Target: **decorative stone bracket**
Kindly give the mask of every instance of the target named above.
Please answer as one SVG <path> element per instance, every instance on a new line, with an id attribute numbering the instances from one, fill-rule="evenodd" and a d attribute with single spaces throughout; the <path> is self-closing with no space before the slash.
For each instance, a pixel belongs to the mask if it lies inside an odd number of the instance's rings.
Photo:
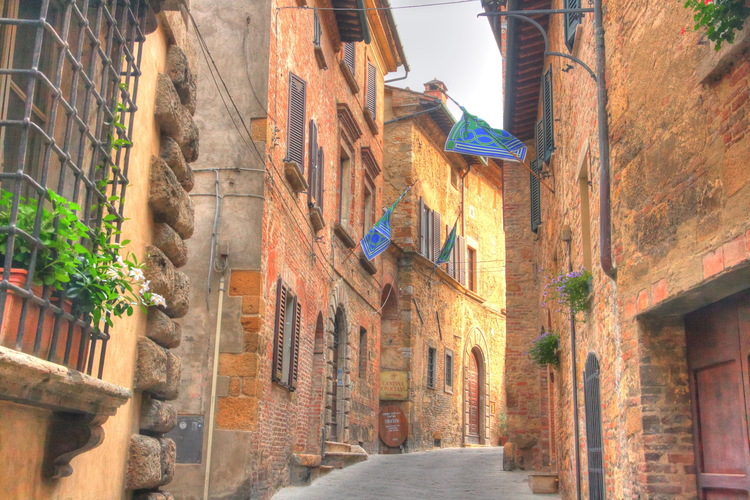
<path id="1" fill-rule="evenodd" d="M 57 364 L 0 346 L 0 398 L 21 404 L 39 407 L 53 411 L 52 421 L 49 427 L 43 467 L 44 477 L 57 478 L 70 476 L 73 471 L 70 461 L 78 455 L 96 447 L 103 441 L 104 433 L 101 427 L 108 417 L 114 415 L 119 407 L 132 397 L 132 393 L 127 389 L 89 376 Z"/>

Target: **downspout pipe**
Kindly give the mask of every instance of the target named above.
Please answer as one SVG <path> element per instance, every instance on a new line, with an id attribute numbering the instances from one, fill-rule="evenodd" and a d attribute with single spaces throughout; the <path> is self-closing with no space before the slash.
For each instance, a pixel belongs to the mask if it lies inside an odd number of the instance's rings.
<path id="1" fill-rule="evenodd" d="M 614 266 L 612 255 L 611 226 L 611 194 L 609 133 L 607 108 L 608 100 L 608 94 L 606 86 L 605 69 L 605 54 L 602 0 L 594 0 L 594 7 L 595 47 L 598 119 L 600 166 L 599 193 L 599 212 L 600 218 L 599 233 L 600 264 L 604 273 L 612 280 L 616 280 L 616 270 Z"/>

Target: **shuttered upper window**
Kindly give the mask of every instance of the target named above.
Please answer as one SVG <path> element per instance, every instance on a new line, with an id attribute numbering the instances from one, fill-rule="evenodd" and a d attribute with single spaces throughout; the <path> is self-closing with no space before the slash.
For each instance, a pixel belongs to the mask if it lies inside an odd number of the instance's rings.
<path id="1" fill-rule="evenodd" d="M 323 176 L 324 160 L 323 149 L 318 144 L 318 127 L 314 120 L 310 120 L 309 125 L 309 132 L 308 171 L 308 203 L 311 208 L 316 206 L 322 209 L 323 205 Z"/>
<path id="2" fill-rule="evenodd" d="M 432 210 L 425 204 L 423 199 L 420 199 L 420 235 L 419 239 L 420 243 L 419 250 L 420 254 L 431 261 L 436 261 L 445 242 L 441 235 L 442 229 L 441 214 L 436 211 Z M 461 236 L 457 236 L 456 241 L 452 250 L 450 259 L 446 267 L 446 272 L 453 278 L 463 285 L 466 285 L 466 273 L 469 268 L 465 265 L 466 257 L 466 246 L 465 239 Z M 446 239 L 453 227 L 445 226 L 445 237 Z"/>
<path id="3" fill-rule="evenodd" d="M 426 384 L 428 388 L 434 388 L 437 368 L 436 364 L 437 352 L 436 348 L 430 347 L 428 349 L 427 372 L 427 379 Z"/>
<path id="4" fill-rule="evenodd" d="M 376 118 L 377 98 L 377 71 L 375 66 L 368 62 L 367 71 L 366 96 L 366 107 L 370 113 L 371 117 L 374 119 Z"/>
<path id="5" fill-rule="evenodd" d="M 350 42 L 343 43 L 344 49 L 344 55 L 343 59 L 347 67 L 353 76 L 355 75 L 355 66 L 356 58 L 355 60 L 356 52 L 356 47 L 354 43 Z"/>
<path id="6" fill-rule="evenodd" d="M 274 337 L 274 345 L 272 379 L 292 390 L 296 389 L 299 367 L 299 357 L 301 322 L 301 306 L 297 297 L 280 277 L 277 283 L 277 298 Z"/>
<path id="7" fill-rule="evenodd" d="M 288 128 L 287 141 L 287 156 L 286 160 L 290 162 L 296 162 L 300 170 L 304 170 L 305 133 L 306 95 L 306 82 L 294 74 L 290 73 L 289 84 Z"/>
<path id="8" fill-rule="evenodd" d="M 313 43 L 314 47 L 321 47 L 321 42 L 322 30 L 320 20 L 317 11 L 314 11 L 314 34 Z"/>
<path id="9" fill-rule="evenodd" d="M 531 230 L 536 233 L 541 222 L 541 201 L 540 182 L 537 177 L 530 173 L 530 206 Z M 531 162 L 531 168 L 537 175 L 541 174 L 541 160 L 538 158 Z"/>
<path id="10" fill-rule="evenodd" d="M 542 83 L 542 94 L 543 120 L 544 143 L 543 158 L 544 162 L 548 163 L 555 148 L 554 143 L 554 124 L 553 107 L 552 84 L 552 73 L 550 66 L 543 76 Z M 540 153 L 538 156 L 542 156 Z"/>
<path id="11" fill-rule="evenodd" d="M 574 45 L 577 26 L 581 23 L 582 14 L 578 13 L 566 13 L 564 17 L 564 30 L 565 42 L 568 48 L 572 50 Z M 569 9 L 576 9 L 581 8 L 581 0 L 564 0 L 564 8 Z"/>

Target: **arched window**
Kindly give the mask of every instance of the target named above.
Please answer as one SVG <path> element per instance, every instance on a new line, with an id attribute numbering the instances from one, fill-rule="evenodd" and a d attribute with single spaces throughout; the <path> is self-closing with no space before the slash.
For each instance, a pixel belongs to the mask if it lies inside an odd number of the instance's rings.
<path id="1" fill-rule="evenodd" d="M 584 375 L 584 386 L 588 467 L 589 496 L 590 500 L 601 500 L 605 499 L 604 480 L 603 451 L 602 443 L 601 422 L 600 379 L 600 371 L 598 359 L 594 353 L 589 353 L 586 361 Z"/>

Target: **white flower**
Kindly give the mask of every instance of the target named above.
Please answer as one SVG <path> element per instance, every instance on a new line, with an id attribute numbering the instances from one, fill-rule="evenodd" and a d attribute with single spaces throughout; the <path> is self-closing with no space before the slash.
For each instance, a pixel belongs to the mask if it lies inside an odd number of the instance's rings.
<path id="1" fill-rule="evenodd" d="M 145 280 L 141 286 L 140 293 L 142 297 L 146 292 L 148 292 L 150 289 L 150 280 Z"/>
<path id="2" fill-rule="evenodd" d="M 139 282 L 144 280 L 145 278 L 143 271 L 139 268 L 131 268 L 129 274 L 129 275 L 135 282 Z"/>
<path id="3" fill-rule="evenodd" d="M 125 268 L 127 267 L 122 258 L 120 255 L 117 255 L 117 262 L 119 266 Z"/>
<path id="4" fill-rule="evenodd" d="M 161 307 L 166 307 L 166 302 L 164 297 L 158 294 L 152 292 L 151 297 L 151 301 L 152 305 L 163 306 Z"/>
<path id="5" fill-rule="evenodd" d="M 111 279 L 115 279 L 119 278 L 120 275 L 118 270 L 117 269 L 113 267 L 109 267 L 105 272 L 106 276 Z"/>

